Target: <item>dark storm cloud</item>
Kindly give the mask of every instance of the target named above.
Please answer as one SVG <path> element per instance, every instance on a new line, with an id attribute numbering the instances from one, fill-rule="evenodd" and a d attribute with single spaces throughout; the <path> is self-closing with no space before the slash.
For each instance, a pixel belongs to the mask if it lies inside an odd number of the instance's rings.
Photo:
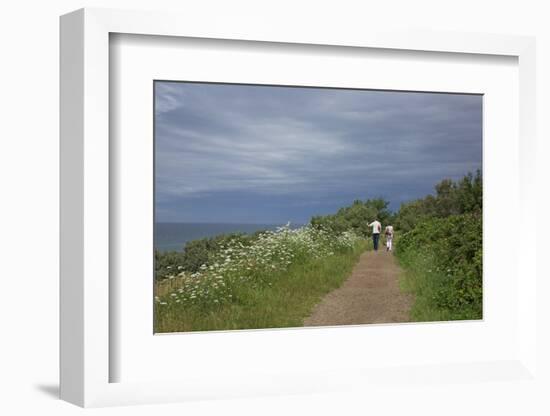
<path id="1" fill-rule="evenodd" d="M 396 210 L 401 202 L 431 193 L 435 184 L 443 178 L 458 178 L 481 167 L 482 97 L 473 95 L 411 93 L 372 91 L 156 82 L 156 214 L 159 221 L 266 222 L 307 221 L 311 215 L 328 213 L 357 199 L 382 196 L 389 201 Z"/>

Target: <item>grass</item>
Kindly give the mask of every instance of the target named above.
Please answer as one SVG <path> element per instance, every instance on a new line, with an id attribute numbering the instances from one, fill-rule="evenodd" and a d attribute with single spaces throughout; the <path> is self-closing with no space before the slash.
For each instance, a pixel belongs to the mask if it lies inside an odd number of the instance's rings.
<path id="1" fill-rule="evenodd" d="M 166 305 L 155 305 L 155 332 L 176 332 L 222 330 L 297 327 L 303 326 L 303 319 L 309 315 L 314 307 L 325 294 L 339 287 L 350 274 L 359 257 L 370 245 L 366 240 L 360 240 L 352 249 L 336 253 L 330 256 L 319 258 L 309 258 L 302 262 L 296 262 L 284 271 L 276 272 L 277 276 L 269 279 L 270 284 L 260 285 L 241 285 L 235 289 L 233 301 L 225 304 L 205 306 L 173 303 Z"/>
<path id="2" fill-rule="evenodd" d="M 400 280 L 400 288 L 405 292 L 413 294 L 415 298 L 411 311 L 411 321 L 420 322 L 447 321 L 454 320 L 477 319 L 481 319 L 477 312 L 470 308 L 465 308 L 458 312 L 438 305 L 437 301 L 440 295 L 440 290 L 447 284 L 448 276 L 444 273 L 438 270 L 433 266 L 434 262 L 429 256 L 411 253 L 398 256 L 399 263 L 403 267 L 405 271 Z"/>
<path id="3" fill-rule="evenodd" d="M 403 291 L 414 295 L 415 300 L 410 312 L 411 321 L 419 322 L 434 321 L 443 321 L 450 320 L 450 316 L 449 312 L 437 306 L 434 301 L 437 294 L 435 289 L 436 283 L 439 278 L 435 273 L 430 273 L 426 270 L 427 265 L 417 259 L 407 262 L 399 261 L 405 270 L 400 280 L 400 287 Z"/>

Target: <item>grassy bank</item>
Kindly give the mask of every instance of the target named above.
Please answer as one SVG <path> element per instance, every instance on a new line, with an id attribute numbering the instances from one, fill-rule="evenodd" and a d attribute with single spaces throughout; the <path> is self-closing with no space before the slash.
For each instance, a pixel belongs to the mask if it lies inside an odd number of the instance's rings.
<path id="1" fill-rule="evenodd" d="M 449 278 L 444 272 L 437 270 L 433 267 L 433 261 L 429 255 L 412 254 L 400 258 L 400 265 L 406 270 L 400 281 L 400 286 L 402 290 L 415 296 L 415 301 L 411 310 L 411 321 L 424 322 L 443 321 L 467 319 L 481 319 L 481 313 L 478 313 L 471 305 L 460 311 L 455 311 L 440 304 L 438 300 L 441 296 L 441 292 L 445 287 Z"/>
<path id="2" fill-rule="evenodd" d="M 200 272 L 192 274 L 178 290 L 155 299 L 155 332 L 173 332 L 288 327 L 302 326 L 304 317 L 308 316 L 314 306 L 325 294 L 339 286 L 351 272 L 360 255 L 367 247 L 367 242 L 349 233 L 336 236 L 315 229 L 287 230 L 264 234 L 249 247 L 238 243 L 225 245 L 218 258 L 203 266 Z"/>
<path id="3" fill-rule="evenodd" d="M 419 224 L 412 230 L 403 235 L 396 246 L 396 254 L 401 266 L 406 270 L 400 283 L 403 290 L 415 295 L 415 302 L 411 311 L 412 321 L 437 321 L 482 319 L 482 233 L 481 216 L 477 214 L 463 214 L 440 219 L 430 219 Z"/>

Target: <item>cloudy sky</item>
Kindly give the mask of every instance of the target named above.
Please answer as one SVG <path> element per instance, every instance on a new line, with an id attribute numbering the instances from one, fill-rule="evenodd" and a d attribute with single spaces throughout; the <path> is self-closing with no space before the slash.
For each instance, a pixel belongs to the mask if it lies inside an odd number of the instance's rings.
<path id="1" fill-rule="evenodd" d="M 402 202 L 432 193 L 434 185 L 443 178 L 456 178 L 482 167 L 482 97 L 477 95 L 437 94 L 399 92 L 168 82 L 155 82 L 155 174 L 156 220 L 160 222 L 218 222 L 276 224 L 288 222 L 307 223 L 312 215 L 332 213 L 357 199 L 382 197 L 389 201 L 391 209 L 397 210 Z"/>

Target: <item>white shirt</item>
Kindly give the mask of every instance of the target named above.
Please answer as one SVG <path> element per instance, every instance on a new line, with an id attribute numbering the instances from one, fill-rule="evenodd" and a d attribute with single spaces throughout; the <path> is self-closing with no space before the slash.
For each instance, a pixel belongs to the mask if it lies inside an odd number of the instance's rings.
<path id="1" fill-rule="evenodd" d="M 393 231 L 393 226 L 389 225 L 385 227 L 385 233 L 393 236 L 394 230 Z"/>
<path id="2" fill-rule="evenodd" d="M 370 227 L 372 227 L 372 230 L 373 234 L 379 234 L 381 230 L 381 223 L 378 221 L 376 220 L 371 223 L 367 225 Z"/>

